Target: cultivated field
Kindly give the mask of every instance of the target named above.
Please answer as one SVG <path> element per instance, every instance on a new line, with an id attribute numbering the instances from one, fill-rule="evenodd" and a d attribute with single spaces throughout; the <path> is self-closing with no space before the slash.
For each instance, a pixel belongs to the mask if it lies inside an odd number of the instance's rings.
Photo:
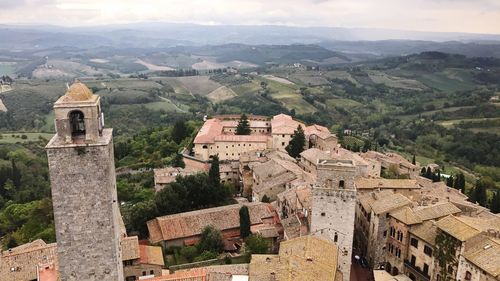
<path id="1" fill-rule="evenodd" d="M 47 133 L 21 133 L 18 132 L 14 133 L 8 133 L 0 134 L 1 138 L 0 139 L 0 144 L 22 143 L 30 141 L 36 141 L 42 138 L 46 140 L 50 140 L 52 138 L 53 134 Z"/>
<path id="2" fill-rule="evenodd" d="M 136 62 L 137 63 L 141 64 L 148 68 L 149 70 L 154 71 L 165 71 L 174 70 L 176 69 L 166 66 L 161 66 L 146 62 L 140 59 L 137 59 Z"/>
<path id="3" fill-rule="evenodd" d="M 264 78 L 270 80 L 287 85 L 293 85 L 296 83 L 291 82 L 291 81 L 284 78 L 278 77 L 271 75 L 260 75 Z"/>
<path id="4" fill-rule="evenodd" d="M 176 81 L 180 83 L 180 85 L 173 82 L 174 90 L 176 86 L 179 87 L 179 86 L 183 87 L 190 93 L 195 95 L 206 96 L 223 85 L 210 80 L 208 76 L 192 76 L 190 77 L 186 77 L 164 78 L 161 79 L 167 81 L 170 85 L 171 81 Z"/>
<path id="5" fill-rule="evenodd" d="M 396 88 L 421 91 L 428 88 L 417 80 L 400 77 L 388 75 L 389 74 L 379 71 L 370 70 L 372 71 L 368 71 L 368 75 L 373 82 L 379 84 L 383 84 L 387 86 L 392 88 Z"/>
<path id="6" fill-rule="evenodd" d="M 215 102 L 219 102 L 230 99 L 236 96 L 236 94 L 232 89 L 225 86 L 222 86 L 213 91 L 209 94 L 207 96 L 211 101 Z"/>

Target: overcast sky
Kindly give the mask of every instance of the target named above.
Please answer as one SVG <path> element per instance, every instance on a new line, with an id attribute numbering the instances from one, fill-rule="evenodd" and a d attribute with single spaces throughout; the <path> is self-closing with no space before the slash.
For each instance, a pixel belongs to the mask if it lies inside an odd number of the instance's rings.
<path id="1" fill-rule="evenodd" d="M 94 25 L 153 21 L 210 24 L 263 25 L 261 24 L 306 26 L 354 27 L 383 28 L 430 31 L 445 31 L 500 34 L 500 0 L 0 0 L 0 23 L 9 24 L 53 24 L 67 26 Z"/>

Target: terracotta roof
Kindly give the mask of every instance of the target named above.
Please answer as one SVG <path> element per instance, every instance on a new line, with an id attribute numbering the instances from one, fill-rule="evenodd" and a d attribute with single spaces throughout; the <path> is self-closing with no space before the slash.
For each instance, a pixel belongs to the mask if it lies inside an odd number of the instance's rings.
<path id="1" fill-rule="evenodd" d="M 331 156 L 330 158 L 329 154 L 322 150 L 315 148 L 311 148 L 306 150 L 305 150 L 301 153 L 300 154 L 301 157 L 312 163 L 317 164 L 319 160 L 327 159 L 331 159 Z"/>
<path id="2" fill-rule="evenodd" d="M 472 263 L 481 269 L 485 271 L 490 275 L 494 277 L 500 277 L 500 246 L 499 242 L 492 239 L 484 234 L 478 236 L 471 239 L 465 243 L 465 250 L 463 255 L 465 259 Z"/>
<path id="3" fill-rule="evenodd" d="M 361 195 L 359 198 L 360 203 L 367 212 L 372 211 L 376 214 L 379 214 L 389 212 L 405 206 L 411 206 L 412 202 L 406 197 L 400 194 L 394 193 L 390 190 L 385 190 L 378 192 L 373 192 Z"/>
<path id="4" fill-rule="evenodd" d="M 329 130 L 329 129 L 323 126 L 314 124 L 315 125 L 307 126 L 304 130 L 305 136 L 316 135 L 322 139 L 326 139 L 326 138 L 334 136 Z"/>
<path id="5" fill-rule="evenodd" d="M 138 237 L 136 236 L 132 236 L 130 237 L 122 238 L 121 242 L 122 256 L 122 260 L 130 260 L 139 259 L 140 257 L 139 246 Z"/>
<path id="6" fill-rule="evenodd" d="M 465 241 L 470 238 L 480 233 L 481 231 L 473 227 L 452 215 L 447 216 L 447 217 L 440 219 L 437 223 L 438 228 L 452 236 L 461 241 Z"/>
<path id="7" fill-rule="evenodd" d="M 274 116 L 271 121 L 271 130 L 272 134 L 293 134 L 299 125 L 304 126 L 303 124 L 297 121 L 293 120 L 291 116 L 284 114 L 280 114 L 275 116 Z"/>
<path id="8" fill-rule="evenodd" d="M 355 182 L 357 189 L 415 189 L 420 189 L 420 186 L 418 185 L 416 180 L 406 179 L 394 179 L 374 178 L 376 179 L 368 178 L 358 178 Z"/>
<path id="9" fill-rule="evenodd" d="M 179 175 L 184 176 L 191 175 L 201 172 L 198 170 L 196 170 L 192 168 L 186 167 L 188 168 L 172 167 L 165 167 L 167 168 L 162 168 L 154 169 L 154 175 L 155 183 L 158 184 L 167 184 L 176 180 L 174 179 Z"/>
<path id="10" fill-rule="evenodd" d="M 440 218 L 452 214 L 456 214 L 461 212 L 461 210 L 451 203 L 447 202 L 441 202 L 443 203 L 438 203 L 434 205 L 428 206 L 422 206 L 415 208 L 414 213 L 423 221 Z"/>
<path id="11" fill-rule="evenodd" d="M 204 281 L 206 280 L 207 272 L 205 268 L 192 268 L 194 269 L 184 270 L 180 270 L 168 275 L 146 279 L 149 281 Z"/>
<path id="12" fill-rule="evenodd" d="M 139 245 L 140 258 L 139 261 L 140 264 L 146 264 L 159 265 L 163 266 L 165 265 L 163 257 L 162 248 L 157 246 Z"/>
<path id="13" fill-rule="evenodd" d="M 239 227 L 239 210 L 244 205 L 240 204 L 234 204 L 225 206 L 206 209 L 165 216 L 156 218 L 147 222 L 150 238 L 152 243 L 196 236 L 201 234 L 204 227 L 211 225 L 220 230 L 225 230 Z M 256 202 L 254 203 L 245 204 L 249 209 L 250 217 L 252 225 L 262 223 L 263 219 L 273 217 L 273 208 L 268 204 Z"/>
<path id="14" fill-rule="evenodd" d="M 76 101 L 74 102 L 91 100 L 95 97 L 94 96 L 91 90 L 84 84 L 78 81 L 77 81 L 71 85 L 65 94 L 63 100 L 66 102 Z"/>
<path id="15" fill-rule="evenodd" d="M 416 215 L 412 209 L 408 207 L 405 207 L 390 213 L 390 217 L 391 216 L 396 219 L 407 225 L 411 225 L 421 223 L 422 221 L 419 216 Z"/>
<path id="16" fill-rule="evenodd" d="M 435 245 L 435 240 L 437 233 L 437 227 L 434 221 L 424 221 L 423 223 L 411 226 L 409 232 L 426 242 L 431 245 Z"/>
<path id="17" fill-rule="evenodd" d="M 305 236 L 281 242 L 279 255 L 252 255 L 249 271 L 250 280 L 261 281 L 267 281 L 274 277 L 273 280 L 286 281 L 316 281 L 320 280 L 325 281 L 331 281 L 335 280 L 337 264 L 337 247 L 332 243 L 314 236 Z"/>
<path id="18" fill-rule="evenodd" d="M 215 137 L 221 134 L 223 129 L 222 125 L 220 120 L 216 119 L 208 119 L 203 125 L 201 129 L 200 129 L 193 142 L 196 144 L 199 143 L 199 144 L 208 143 L 214 143 Z"/>

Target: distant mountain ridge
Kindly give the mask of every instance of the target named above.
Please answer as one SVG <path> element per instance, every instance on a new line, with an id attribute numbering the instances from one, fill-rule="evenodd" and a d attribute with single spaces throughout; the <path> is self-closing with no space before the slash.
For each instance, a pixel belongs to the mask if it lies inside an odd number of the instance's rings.
<path id="1" fill-rule="evenodd" d="M 0 25 L 0 37 L 8 40 L 0 40 L 0 50 L 25 50 L 48 49 L 56 47 L 96 48 L 107 47 L 120 49 L 135 48 L 143 49 L 154 48 L 191 47 L 199 47 L 216 46 L 229 44 L 258 45 L 317 45 L 336 53 L 353 54 L 365 54 L 375 58 L 398 55 L 404 55 L 429 51 L 436 51 L 473 56 L 500 57 L 500 35 L 488 34 L 429 32 L 358 28 L 315 27 L 266 26 L 208 25 L 155 23 L 128 24 L 82 27 L 35 26 L 22 26 Z"/>

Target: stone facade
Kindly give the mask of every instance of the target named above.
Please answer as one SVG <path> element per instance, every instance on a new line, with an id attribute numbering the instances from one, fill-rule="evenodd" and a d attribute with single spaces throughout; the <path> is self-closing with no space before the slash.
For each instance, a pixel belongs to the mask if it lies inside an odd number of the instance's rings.
<path id="1" fill-rule="evenodd" d="M 56 103 L 56 125 L 57 133 L 46 147 L 49 166 L 59 262 L 60 281 L 123 281 L 123 269 L 121 260 L 119 214 L 116 189 L 112 134 L 112 129 L 100 130 L 101 123 L 100 119 L 98 98 L 93 95 L 81 97 L 72 93 L 70 88 L 67 94 L 59 99 Z M 84 133 L 77 136 L 71 131 L 72 125 L 62 112 L 71 112 L 76 111 L 95 113 L 85 117 Z M 88 99 L 94 106 L 84 110 L 80 105 Z"/>
<path id="2" fill-rule="evenodd" d="M 313 188 L 312 193 L 311 230 L 311 235 L 327 235 L 339 248 L 338 266 L 343 275 L 343 280 L 348 281 L 350 277 L 350 273 L 353 241 L 356 197 L 356 191 L 354 185 L 354 177 L 356 170 L 351 161 L 327 161 L 318 166 L 318 185 Z"/>

